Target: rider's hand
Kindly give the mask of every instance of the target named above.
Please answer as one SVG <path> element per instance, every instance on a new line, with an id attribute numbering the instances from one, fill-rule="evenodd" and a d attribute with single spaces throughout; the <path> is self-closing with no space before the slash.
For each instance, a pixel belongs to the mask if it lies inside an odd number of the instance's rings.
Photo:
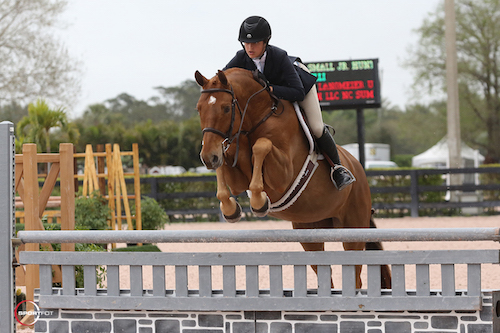
<path id="1" fill-rule="evenodd" d="M 259 82 L 262 86 L 266 88 L 267 90 L 272 91 L 269 82 L 263 73 L 258 70 L 255 70 L 252 72 L 255 80 Z"/>

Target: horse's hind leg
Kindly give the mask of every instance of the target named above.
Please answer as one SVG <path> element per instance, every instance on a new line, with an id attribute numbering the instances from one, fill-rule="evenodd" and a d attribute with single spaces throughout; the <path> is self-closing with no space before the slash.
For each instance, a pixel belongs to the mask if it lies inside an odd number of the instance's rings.
<path id="1" fill-rule="evenodd" d="M 392 279 L 390 270 L 388 265 L 381 265 L 381 288 L 384 289 L 391 289 L 392 287 Z M 383 250 L 383 245 L 379 242 L 367 242 L 366 245 L 366 250 Z M 370 222 L 370 228 L 376 228 L 376 226 L 372 218 L 371 217 Z"/>
<path id="2" fill-rule="evenodd" d="M 346 216 L 345 215 L 343 226 L 345 228 L 369 227 L 369 224 L 363 225 L 359 225 L 360 221 L 367 221 L 368 223 L 370 217 L 363 213 L 363 211 L 358 211 L 357 214 L 354 212 Z M 366 242 L 343 242 L 343 247 L 345 251 L 364 251 Z M 355 280 L 357 289 L 361 289 L 362 285 L 361 276 L 362 265 L 355 265 Z"/>
<path id="3" fill-rule="evenodd" d="M 344 242 L 343 245 L 345 251 L 360 251 L 364 250 L 365 246 L 365 242 Z M 362 285 L 361 276 L 360 278 L 362 267 L 361 265 L 356 265 L 355 268 L 356 288 L 361 290 Z"/>
<path id="4" fill-rule="evenodd" d="M 330 219 L 326 219 L 318 222 L 312 223 L 296 223 L 292 222 L 293 229 L 306 229 L 327 228 L 331 228 L 332 224 Z M 324 251 L 324 243 L 300 243 L 305 251 Z M 317 265 L 311 265 L 311 269 L 312 268 L 316 275 L 318 274 Z M 330 279 L 331 287 L 332 288 L 334 287 L 333 280 L 334 279 Z"/>
<path id="5" fill-rule="evenodd" d="M 324 243 L 301 243 L 302 246 L 305 251 L 324 251 Z M 317 276 L 318 274 L 318 269 L 317 265 L 311 265 L 311 267 L 315 273 Z M 333 280 L 334 279 L 330 278 L 330 284 L 331 288 L 334 288 Z"/>

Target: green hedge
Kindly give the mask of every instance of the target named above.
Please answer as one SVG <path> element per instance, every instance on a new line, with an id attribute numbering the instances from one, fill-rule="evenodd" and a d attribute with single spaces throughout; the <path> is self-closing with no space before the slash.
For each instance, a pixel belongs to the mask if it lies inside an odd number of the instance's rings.
<path id="1" fill-rule="evenodd" d="M 159 205 L 165 210 L 186 210 L 209 209 L 215 209 L 218 213 L 212 214 L 185 215 L 181 217 L 169 216 L 169 222 L 184 222 L 188 221 L 203 222 L 207 221 L 212 222 L 218 222 L 220 217 L 218 211 L 220 202 L 215 195 L 203 198 L 202 197 L 186 198 L 164 199 L 158 200 Z M 211 192 L 216 193 L 217 189 L 217 181 L 208 181 L 196 180 L 201 176 L 197 174 L 192 176 L 193 181 L 185 182 L 177 182 L 159 183 L 157 193 L 175 193 L 198 192 Z M 249 207 L 249 200 L 245 194 L 237 198 L 242 207 Z M 141 184 L 141 193 L 149 194 L 152 191 L 148 183 Z M 258 219 L 251 213 L 244 213 L 243 219 L 249 220 L 254 220 Z M 145 177 L 160 177 L 158 176 L 142 176 Z M 207 174 L 206 176 L 212 176 L 215 174 Z"/>
<path id="2" fill-rule="evenodd" d="M 161 251 L 156 245 L 150 244 L 144 244 L 146 245 L 138 246 L 129 246 L 121 248 L 116 248 L 111 251 L 115 252 L 161 252 Z"/>
<path id="3" fill-rule="evenodd" d="M 166 210 L 178 210 L 215 209 L 218 211 L 219 203 L 218 199 L 214 196 L 207 198 L 165 199 L 159 201 L 160 206 Z M 193 182 L 179 182 L 159 183 L 158 193 L 211 192 L 216 192 L 217 186 L 216 181 L 205 182 L 196 180 L 197 176 L 193 176 Z M 409 175 L 407 176 L 395 175 L 397 176 L 369 176 L 368 180 L 371 187 L 410 187 L 411 179 Z M 394 203 L 398 202 L 411 203 L 411 195 L 409 191 L 399 193 L 376 193 L 372 194 L 372 201 L 374 204 L 379 203 Z M 419 210 L 419 216 L 450 216 L 460 214 L 461 209 L 444 209 L 431 208 Z M 440 174 L 434 174 L 432 175 L 423 175 L 419 177 L 419 186 L 438 186 L 445 185 L 445 178 Z M 440 191 L 436 192 L 425 192 L 419 193 L 419 202 L 426 203 L 441 202 L 445 202 L 446 191 Z M 219 213 L 215 213 L 208 216 L 183 216 L 177 219 L 169 215 L 170 222 L 199 221 L 219 221 Z M 382 217 L 396 217 L 409 216 L 411 212 L 407 209 L 386 209 L 382 210 L 377 210 L 377 216 Z M 488 174 L 480 174 L 480 184 L 500 184 L 500 174 L 486 173 Z M 482 191 L 484 201 L 495 201 L 500 200 L 500 190 L 493 191 Z M 244 195 L 237 199 L 244 208 L 249 206 L 249 199 Z M 142 185 L 141 191 L 146 194 L 150 192 L 150 185 L 146 183 Z M 255 220 L 256 218 L 250 213 L 246 213 L 243 218 L 247 220 Z M 485 208 L 485 214 L 495 214 L 495 208 Z M 412 170 L 415 168 L 400 168 L 396 170 Z M 500 167 L 500 165 L 487 165 L 487 167 Z"/>
<path id="4" fill-rule="evenodd" d="M 146 196 L 141 198 L 141 218 L 142 230 L 162 230 L 167 222 L 169 222 L 169 218 L 163 209 L 155 199 Z M 136 207 L 134 203 L 131 210 L 132 215 L 136 215 Z M 136 229 L 136 219 L 133 219 L 132 221 L 134 229 Z"/>
<path id="5" fill-rule="evenodd" d="M 372 176 L 368 177 L 368 181 L 371 187 L 410 187 L 411 183 L 411 175 L 403 176 L 399 175 L 393 176 L 382 175 L 384 176 Z M 372 203 L 395 203 L 399 202 L 406 203 L 411 202 L 411 195 L 409 191 L 408 192 L 388 193 L 376 193 L 372 194 Z M 436 186 L 443 185 L 445 181 L 440 173 L 435 175 L 426 175 L 419 177 L 419 186 Z M 447 191 L 441 191 L 439 192 L 424 192 L 419 194 L 419 202 L 443 202 Z M 378 217 L 395 217 L 410 216 L 410 210 L 393 209 L 380 209 L 376 211 Z M 420 216 L 425 216 L 448 215 L 456 213 L 455 210 L 446 211 L 434 209 L 422 209 L 418 211 Z"/>

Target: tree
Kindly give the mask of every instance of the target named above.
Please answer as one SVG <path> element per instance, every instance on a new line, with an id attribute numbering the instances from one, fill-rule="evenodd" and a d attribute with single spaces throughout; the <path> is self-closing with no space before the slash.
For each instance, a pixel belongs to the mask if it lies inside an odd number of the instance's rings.
<path id="1" fill-rule="evenodd" d="M 144 164 L 149 167 L 152 167 L 156 165 L 166 165 L 168 162 L 168 158 L 170 154 L 169 149 L 169 134 L 178 126 L 174 122 L 168 121 L 156 122 L 154 123 L 150 118 L 146 121 L 138 124 L 134 127 L 136 141 L 140 147 L 139 154 Z"/>
<path id="2" fill-rule="evenodd" d="M 74 122 L 80 134 L 80 138 L 76 147 L 77 151 L 81 152 L 85 151 L 85 146 L 89 144 L 93 145 L 111 143 L 119 143 L 123 148 L 123 143 L 118 138 L 122 137 L 126 131 L 123 121 L 125 117 L 118 113 L 113 113 L 104 104 L 93 104 L 88 107 L 80 118 L 76 118 Z"/>
<path id="3" fill-rule="evenodd" d="M 458 63 L 460 107 L 463 139 L 468 142 L 482 148 L 486 153 L 486 161 L 492 163 L 500 163 L 500 95 L 500 20 L 500 0 L 485 0 L 481 1 L 461 0 L 456 0 L 457 59 Z M 444 23 L 444 9 L 441 4 L 435 12 L 428 17 L 417 31 L 420 36 L 419 44 L 411 53 L 407 66 L 414 69 L 416 74 L 416 87 L 426 87 L 429 94 L 442 97 L 446 87 L 445 63 L 446 59 Z"/>
<path id="4" fill-rule="evenodd" d="M 35 104 L 30 103 L 28 107 L 28 116 L 23 117 L 17 125 L 18 135 L 25 136 L 24 142 L 33 142 L 39 145 L 44 144 L 45 146 L 45 151 L 49 153 L 51 152 L 50 136 L 50 130 L 56 127 L 63 128 L 67 128 L 67 117 L 65 111 L 60 108 L 53 111 L 44 100 L 39 99 Z"/>
<path id="5" fill-rule="evenodd" d="M 197 115 L 196 108 L 196 104 L 200 95 L 200 88 L 194 80 L 185 80 L 180 86 L 168 87 L 169 88 L 161 87 L 154 88 L 159 91 L 163 99 L 165 104 L 170 112 L 172 114 L 178 119 L 185 120 Z M 157 99 L 158 103 L 161 99 Z"/>
<path id="6" fill-rule="evenodd" d="M 0 107 L 0 122 L 3 121 L 9 121 L 15 124 L 19 122 L 21 118 L 27 115 L 27 108 L 26 106 L 22 106 L 17 103 L 14 101 L 8 104 L 7 104 L 2 107 Z"/>
<path id="7" fill-rule="evenodd" d="M 122 122 L 127 126 L 133 126 L 139 122 L 143 121 L 146 119 L 155 119 L 155 121 L 167 120 L 172 118 L 172 114 L 169 113 L 165 105 L 139 100 L 129 94 L 123 93 L 114 98 L 108 99 L 105 103 L 106 106 L 113 115 L 122 115 Z"/>
<path id="8" fill-rule="evenodd" d="M 63 45 L 53 36 L 58 23 L 57 18 L 64 11 L 67 0 L 0 0 L 0 105 L 14 101 L 23 104 L 40 96 L 47 98 L 56 103 L 71 104 L 80 92 L 79 71 L 80 63 L 70 57 Z"/>
<path id="9" fill-rule="evenodd" d="M 180 165 L 187 169 L 201 165 L 199 154 L 201 147 L 202 135 L 198 117 L 195 107 L 200 95 L 200 87 L 192 80 L 186 80 L 178 86 L 166 88 L 156 88 L 162 96 L 154 96 L 146 101 L 137 99 L 127 93 L 123 93 L 100 104 L 90 105 L 85 111 L 82 116 L 74 121 L 80 133 L 80 139 L 76 151 L 84 151 L 86 144 L 95 144 L 118 143 L 123 150 L 131 149 L 132 143 L 138 143 L 141 162 L 150 167 L 157 165 Z"/>
<path id="10" fill-rule="evenodd" d="M 391 135 L 391 142 L 383 141 L 385 143 L 391 143 L 391 152 L 398 154 L 414 155 L 423 152 L 443 138 L 446 133 L 446 105 L 442 102 L 434 102 L 427 105 L 417 104 L 411 105 L 407 105 L 405 112 L 390 112 L 385 116 L 383 128 Z"/>

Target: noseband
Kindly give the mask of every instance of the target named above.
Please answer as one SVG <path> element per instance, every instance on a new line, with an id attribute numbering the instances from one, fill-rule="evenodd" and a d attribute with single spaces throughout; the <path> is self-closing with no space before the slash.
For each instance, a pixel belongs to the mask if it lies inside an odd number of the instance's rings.
<path id="1" fill-rule="evenodd" d="M 250 96 L 242 112 L 242 110 L 231 85 L 231 89 L 217 88 L 202 90 L 201 93 L 208 93 L 223 92 L 231 94 L 232 98 L 231 109 L 231 120 L 229 128 L 225 133 L 217 129 L 211 127 L 207 127 L 202 130 L 203 135 L 207 132 L 211 132 L 220 136 L 225 139 L 222 143 L 224 155 L 235 139 L 236 141 L 236 151 L 232 167 L 235 167 L 238 159 L 239 149 L 239 139 L 241 134 L 249 135 L 254 131 L 273 114 L 276 113 L 277 107 L 279 100 L 271 94 L 274 102 L 270 112 L 253 127 L 250 131 L 242 132 L 242 128 L 245 116 L 251 99 L 268 88 L 265 86 Z M 232 134 L 234 127 L 236 108 L 237 106 L 241 118 L 240 125 L 236 133 Z"/>

